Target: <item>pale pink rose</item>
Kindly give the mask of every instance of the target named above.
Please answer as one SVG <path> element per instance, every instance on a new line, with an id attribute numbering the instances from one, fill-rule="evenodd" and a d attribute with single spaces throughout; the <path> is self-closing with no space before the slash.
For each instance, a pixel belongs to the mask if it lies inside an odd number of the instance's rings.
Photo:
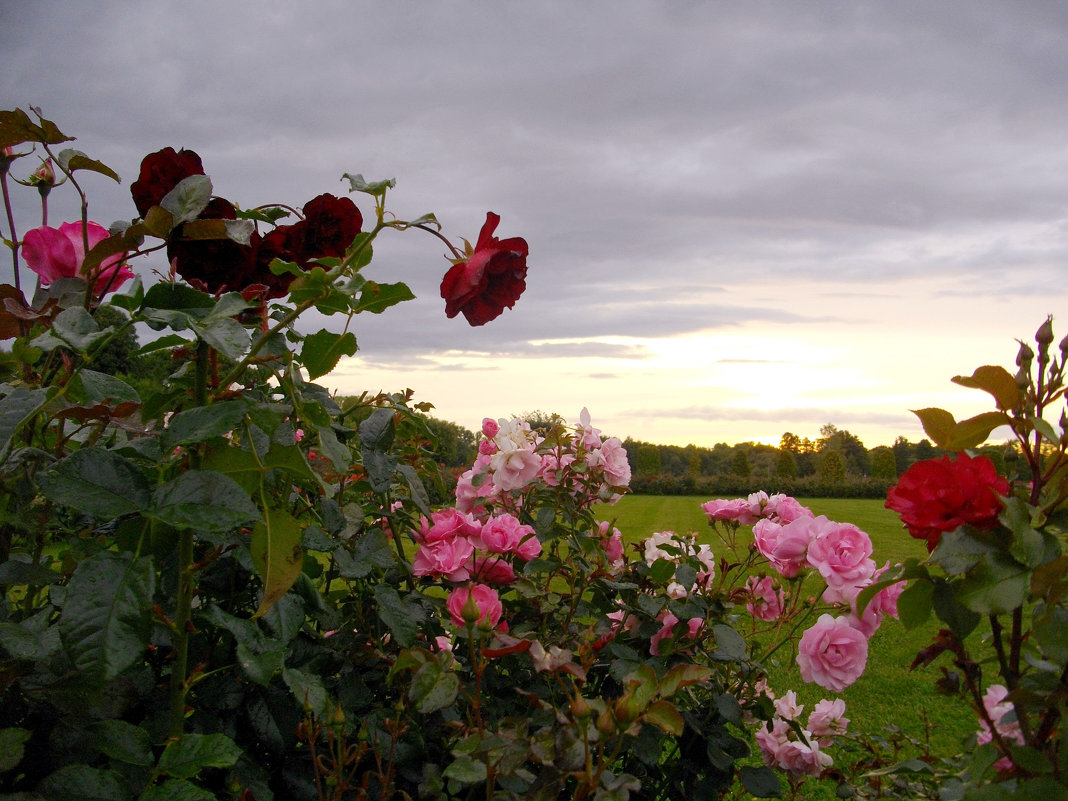
<path id="1" fill-rule="evenodd" d="M 794 776 L 818 776 L 827 768 L 833 766 L 833 760 L 829 755 L 822 751 L 818 741 L 807 732 L 804 732 L 808 744 L 800 740 L 791 740 L 782 745 L 778 752 L 776 766 Z"/>
<path id="2" fill-rule="evenodd" d="M 58 279 L 79 277 L 87 280 L 94 279 L 94 291 L 98 296 L 107 291 L 113 291 L 134 275 L 124 262 L 125 254 L 119 254 L 107 257 L 93 270 L 91 275 L 84 273 L 82 269 L 86 254 L 82 222 L 61 224 L 58 229 L 44 226 L 27 231 L 22 242 L 22 255 L 28 267 L 39 275 L 42 286 L 47 286 Z M 110 236 L 106 228 L 94 222 L 88 222 L 84 229 L 90 249 Z"/>
<path id="3" fill-rule="evenodd" d="M 883 616 L 889 614 L 893 619 L 898 619 L 897 600 L 908 584 L 903 580 L 882 589 L 873 596 L 866 607 L 862 616 L 857 617 L 857 597 L 852 598 L 851 625 L 859 629 L 870 639 L 881 624 Z M 883 567 L 876 571 L 871 579 L 871 583 L 877 582 L 879 578 L 889 567 L 889 561 Z"/>
<path id="4" fill-rule="evenodd" d="M 613 621 L 612 628 L 613 634 L 621 631 L 624 633 L 630 633 L 639 627 L 641 622 L 639 618 L 626 612 L 625 610 L 618 610 L 606 615 L 607 618 Z"/>
<path id="5" fill-rule="evenodd" d="M 779 718 L 775 718 L 771 723 L 771 727 L 762 726 L 757 730 L 755 737 L 765 763 L 769 766 L 775 767 L 779 765 L 779 754 L 782 748 L 789 742 L 790 728 L 787 722 Z"/>
<path id="6" fill-rule="evenodd" d="M 742 515 L 748 515 L 748 505 L 745 499 L 738 498 L 730 500 L 720 499 L 714 499 L 700 505 L 710 522 L 717 521 L 732 521 L 737 522 Z"/>
<path id="7" fill-rule="evenodd" d="M 669 612 L 664 612 L 659 616 L 663 627 L 650 638 L 650 653 L 655 656 L 660 654 L 660 643 L 664 640 L 674 637 L 673 628 L 680 620 L 673 614 Z M 687 631 L 679 639 L 694 638 L 703 626 L 703 618 L 695 617 L 687 620 Z"/>
<path id="8" fill-rule="evenodd" d="M 983 697 L 983 705 L 1002 739 L 1006 741 L 1024 745 L 1025 739 L 1019 724 L 1015 719 L 1014 705 L 1006 699 L 1009 691 L 1002 685 L 991 685 Z M 976 741 L 979 746 L 993 741 L 993 734 L 985 720 L 979 719 L 980 727 L 977 733 Z M 1013 769 L 1015 765 L 1009 757 L 1003 757 L 994 763 L 996 770 L 1003 773 Z M 1007 715 L 1011 720 L 1003 720 Z"/>
<path id="9" fill-rule="evenodd" d="M 466 626 L 463 613 L 464 608 L 470 599 L 477 608 L 479 616 L 476 621 L 476 625 L 496 628 L 500 622 L 503 612 L 503 608 L 496 590 L 482 584 L 474 584 L 455 588 L 449 596 L 446 602 L 446 608 L 454 625 L 461 626 Z"/>
<path id="10" fill-rule="evenodd" d="M 751 600 L 746 604 L 746 608 L 752 616 L 760 620 L 769 621 L 777 620 L 782 614 L 785 597 L 781 589 L 776 588 L 774 579 L 770 577 L 758 578 L 752 575 L 746 582 L 745 589 Z"/>
<path id="11" fill-rule="evenodd" d="M 660 559 L 675 561 L 679 558 L 679 544 L 676 540 L 677 534 L 672 531 L 653 532 L 643 543 L 644 551 L 644 558 L 647 564 L 651 565 Z M 676 550 L 670 551 L 663 549 L 664 544 Z"/>
<path id="12" fill-rule="evenodd" d="M 787 579 L 797 575 L 801 567 L 807 564 L 806 558 L 809 545 L 819 533 L 822 526 L 829 522 L 824 516 L 817 518 L 801 517 L 783 526 L 768 519 L 759 520 L 753 527 L 754 539 L 757 548 L 779 574 Z"/>
<path id="13" fill-rule="evenodd" d="M 522 540 L 535 532 L 531 526 L 522 524 L 517 518 L 510 514 L 504 513 L 491 518 L 482 525 L 480 535 L 473 540 L 477 546 L 492 553 L 511 553 L 516 551 Z"/>
<path id="14" fill-rule="evenodd" d="M 807 555 L 808 563 L 817 569 L 828 585 L 822 598 L 829 603 L 848 602 L 855 598 L 861 587 L 869 583 L 876 567 L 874 560 L 870 558 L 872 551 L 872 544 L 869 536 L 854 525 L 846 523 L 831 523 L 822 528 L 817 536 L 809 545 Z"/>
<path id="15" fill-rule="evenodd" d="M 781 493 L 770 496 L 765 507 L 765 515 L 769 516 L 784 525 L 802 517 L 814 517 L 813 512 L 792 497 Z"/>
<path id="16" fill-rule="evenodd" d="M 541 466 L 541 457 L 532 450 L 532 447 L 507 450 L 500 450 L 490 457 L 490 466 L 493 471 L 493 481 L 503 491 L 519 490 L 525 487 L 537 476 Z"/>
<path id="17" fill-rule="evenodd" d="M 532 528 L 529 533 L 519 543 L 514 552 L 518 557 L 524 561 L 529 561 L 540 555 L 542 551 L 542 544 Z"/>
<path id="18" fill-rule="evenodd" d="M 469 513 L 479 511 L 484 500 L 496 496 L 498 492 L 489 472 L 489 456 L 480 454 L 471 469 L 466 471 L 459 477 L 455 491 L 456 501 L 456 508 L 463 513 Z"/>
<path id="19" fill-rule="evenodd" d="M 415 576 L 430 576 L 436 578 L 444 578 L 454 582 L 467 580 L 470 576 L 470 561 L 474 553 L 474 546 L 467 538 L 455 538 L 430 541 L 421 544 L 412 562 L 412 571 Z"/>
<path id="20" fill-rule="evenodd" d="M 745 507 L 742 514 L 739 516 L 738 521 L 741 525 L 752 525 L 759 519 L 765 516 L 765 507 L 769 499 L 767 493 L 763 491 L 758 491 L 749 495 L 745 500 Z"/>
<path id="21" fill-rule="evenodd" d="M 576 461 L 574 454 L 566 453 L 562 454 L 554 453 L 541 455 L 541 466 L 538 475 L 547 486 L 553 487 L 560 486 L 561 480 L 560 474 Z"/>
<path id="22" fill-rule="evenodd" d="M 599 525 L 597 536 L 606 558 L 613 570 L 617 570 L 623 566 L 624 560 L 624 548 L 621 532 L 616 528 L 612 527 L 610 536 L 608 532 L 610 527 L 609 521 L 601 521 Z"/>
<path id="23" fill-rule="evenodd" d="M 446 636 L 440 635 L 435 637 L 433 650 L 440 652 L 451 652 L 453 649 L 452 639 Z"/>
<path id="24" fill-rule="evenodd" d="M 822 614 L 814 625 L 804 632 L 798 644 L 798 653 L 796 659 L 803 680 L 837 692 L 853 684 L 865 669 L 868 653 L 868 642 L 863 633 L 851 626 L 847 618 L 834 618 L 828 614 Z"/>
<path id="25" fill-rule="evenodd" d="M 773 701 L 777 716 L 787 720 L 794 720 L 799 718 L 805 706 L 798 703 L 795 691 L 791 690 Z"/>
<path id="26" fill-rule="evenodd" d="M 424 543 L 461 538 L 467 538 L 477 541 L 482 526 L 472 515 L 450 507 L 432 513 L 429 526 L 425 518 L 420 519 L 420 529 L 416 533 L 417 542 Z"/>
<path id="27" fill-rule="evenodd" d="M 613 487 L 628 487 L 631 479 L 631 471 L 626 451 L 618 437 L 612 437 L 604 442 L 598 450 L 603 463 L 603 468 L 606 482 Z"/>
<path id="28" fill-rule="evenodd" d="M 487 417 L 483 419 L 481 429 L 484 436 L 489 439 L 493 439 L 497 434 L 499 430 L 499 426 L 496 420 Z"/>
<path id="29" fill-rule="evenodd" d="M 842 699 L 823 699 L 816 704 L 808 719 L 807 728 L 812 734 L 820 740 L 820 744 L 825 747 L 832 744 L 834 737 L 845 734 L 850 720 L 845 717 L 846 706 Z"/>
<path id="30" fill-rule="evenodd" d="M 494 585 L 505 585 L 513 583 L 517 578 L 513 566 L 506 560 L 496 557 L 476 557 L 470 572 L 470 578 L 483 583 Z"/>
<path id="31" fill-rule="evenodd" d="M 587 408 L 584 407 L 580 414 L 580 427 L 581 435 L 578 440 L 580 445 L 587 450 L 593 450 L 601 447 L 603 443 L 600 437 L 601 432 L 600 429 L 594 428 L 591 423 L 591 417 Z"/>
<path id="32" fill-rule="evenodd" d="M 552 644 L 547 651 L 539 641 L 533 640 L 528 652 L 537 672 L 553 672 L 571 663 L 573 653 Z"/>
<path id="33" fill-rule="evenodd" d="M 694 555 L 697 559 L 706 569 L 697 572 L 697 586 L 704 588 L 708 588 L 711 584 L 715 576 L 715 558 L 710 546 L 706 544 L 701 544 Z"/>

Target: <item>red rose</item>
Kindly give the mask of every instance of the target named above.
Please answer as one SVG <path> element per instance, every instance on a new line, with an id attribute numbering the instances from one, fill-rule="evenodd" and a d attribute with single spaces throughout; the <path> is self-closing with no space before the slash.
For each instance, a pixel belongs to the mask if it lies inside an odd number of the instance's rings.
<path id="1" fill-rule="evenodd" d="M 926 540 L 928 550 L 933 552 L 942 534 L 966 524 L 981 530 L 991 530 L 997 525 L 1002 503 L 1000 496 L 1008 495 L 1010 487 L 1008 481 L 997 474 L 996 467 L 990 459 L 982 456 L 973 458 L 962 452 L 953 461 L 948 456 L 916 463 L 903 473 L 897 485 L 888 490 L 885 506 L 898 514 L 912 537 Z"/>
<path id="2" fill-rule="evenodd" d="M 229 239 L 181 239 L 179 230 L 167 244 L 167 258 L 174 263 L 176 272 L 184 278 L 190 285 L 212 294 L 228 291 L 239 291 L 249 284 L 253 267 L 254 251 L 252 247 L 243 245 Z M 236 211 L 232 204 L 221 198 L 212 198 L 198 219 L 236 219 Z"/>
<path id="3" fill-rule="evenodd" d="M 183 179 L 193 175 L 205 175 L 200 157 L 196 152 L 189 150 L 181 150 L 177 152 L 170 146 L 150 155 L 143 159 L 138 180 L 131 185 L 131 193 L 136 207 L 142 218 L 151 207 L 159 205 L 164 196 L 174 188 Z"/>
<path id="4" fill-rule="evenodd" d="M 525 289 L 526 263 L 528 244 L 523 238 L 498 239 L 492 235 L 501 219 L 497 214 L 489 212 L 474 250 L 466 260 L 453 265 L 442 279 L 441 296 L 446 302 L 446 316 L 453 319 L 461 311 L 471 326 L 482 325 L 494 319 L 502 313 L 505 307 L 512 308 Z"/>

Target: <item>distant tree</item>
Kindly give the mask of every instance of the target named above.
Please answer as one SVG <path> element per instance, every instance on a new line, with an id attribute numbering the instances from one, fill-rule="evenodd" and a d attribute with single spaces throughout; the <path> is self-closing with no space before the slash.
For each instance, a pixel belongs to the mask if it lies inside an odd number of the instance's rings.
<path id="1" fill-rule="evenodd" d="M 797 477 L 797 462 L 795 454 L 792 450 L 784 448 L 780 448 L 775 462 L 774 475 L 780 478 L 788 478 L 792 479 Z"/>
<path id="2" fill-rule="evenodd" d="M 847 473 L 863 475 L 869 475 L 871 470 L 870 456 L 860 439 L 845 429 L 838 429 L 834 424 L 827 424 L 821 428 L 821 438 L 818 443 L 818 451 L 837 450 L 841 452 Z"/>
<path id="3" fill-rule="evenodd" d="M 658 446 L 646 443 L 641 443 L 637 449 L 636 464 L 636 474 L 644 476 L 657 476 L 661 474 L 660 450 Z"/>
<path id="4" fill-rule="evenodd" d="M 896 461 L 894 452 L 892 448 L 885 446 L 879 446 L 872 449 L 870 453 L 871 463 L 871 476 L 876 479 L 893 480 L 897 478 L 898 474 Z"/>
<path id="5" fill-rule="evenodd" d="M 90 369 L 111 375 L 130 374 L 135 373 L 137 365 L 133 355 L 139 346 L 136 330 L 131 324 L 117 336 L 112 337 L 93 357 L 92 362 L 88 364 Z M 117 327 L 129 322 L 129 318 L 118 309 L 109 305 L 98 306 L 93 315 L 100 328 Z"/>
<path id="6" fill-rule="evenodd" d="M 795 455 L 801 452 L 802 444 L 801 438 L 797 435 L 790 432 L 785 432 L 781 438 L 779 447 L 781 451 L 787 451 Z"/>
<path id="7" fill-rule="evenodd" d="M 833 484 L 843 482 L 846 476 L 845 461 L 840 451 L 835 449 L 827 449 L 822 452 L 820 456 L 819 469 L 819 477 L 822 482 Z"/>
<path id="8" fill-rule="evenodd" d="M 687 461 L 687 475 L 693 478 L 697 478 L 701 475 L 702 469 L 702 462 L 700 450 L 697 446 L 691 444 L 686 447 Z"/>
<path id="9" fill-rule="evenodd" d="M 750 476 L 751 472 L 747 451 L 741 447 L 736 447 L 732 458 L 731 467 L 731 474 L 735 476 L 746 478 Z"/>

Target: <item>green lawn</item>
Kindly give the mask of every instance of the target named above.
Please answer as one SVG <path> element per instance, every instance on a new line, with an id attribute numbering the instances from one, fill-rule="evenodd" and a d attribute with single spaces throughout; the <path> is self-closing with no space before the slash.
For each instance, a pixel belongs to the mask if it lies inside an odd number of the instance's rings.
<path id="1" fill-rule="evenodd" d="M 867 669 L 857 682 L 843 692 L 852 731 L 883 734 L 887 725 L 896 725 L 916 738 L 924 738 L 924 715 L 931 726 L 931 740 L 936 753 L 959 752 L 961 740 L 975 730 L 975 718 L 962 700 L 935 695 L 934 682 L 942 676 L 940 666 L 952 667 L 944 657 L 928 668 L 908 670 L 916 654 L 930 642 L 939 625 L 933 620 L 923 627 L 908 632 L 893 619 L 886 619 L 871 641 Z M 708 498 L 696 497 L 630 495 L 621 499 L 616 505 L 598 508 L 599 518 L 613 520 L 628 542 L 638 542 L 656 531 L 698 532 L 700 541 L 723 547 L 709 527 L 700 505 Z M 911 557 L 922 558 L 927 554 L 923 543 L 908 536 L 895 515 L 884 507 L 882 500 L 858 499 L 798 499 L 815 512 L 837 521 L 854 523 L 871 536 L 876 561 L 880 566 L 888 560 L 893 564 Z M 834 696 L 816 685 L 804 685 L 793 661 L 793 653 L 778 651 L 778 663 L 768 665 L 771 685 L 779 694 L 793 688 L 809 710 L 821 698 Z M 806 787 L 805 798 L 834 798 L 833 787 Z"/>

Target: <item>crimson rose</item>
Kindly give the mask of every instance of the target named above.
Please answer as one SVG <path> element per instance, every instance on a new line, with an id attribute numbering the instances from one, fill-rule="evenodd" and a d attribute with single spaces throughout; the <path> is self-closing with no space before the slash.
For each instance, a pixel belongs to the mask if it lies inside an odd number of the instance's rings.
<path id="1" fill-rule="evenodd" d="M 973 458 L 962 451 L 954 461 L 948 456 L 916 463 L 903 473 L 898 484 L 888 491 L 885 506 L 898 514 L 912 537 L 926 540 L 928 551 L 934 551 L 942 534 L 966 524 L 981 530 L 992 530 L 997 524 L 1002 504 L 1000 496 L 1008 495 L 1010 487 L 1006 479 L 998 475 L 994 464 L 989 458 L 981 456 Z"/>
<path id="2" fill-rule="evenodd" d="M 173 189 L 182 180 L 193 175 L 205 175 L 200 156 L 195 151 L 185 150 L 176 151 L 170 146 L 145 157 L 142 161 L 139 177 L 131 186 L 131 194 L 139 214 L 144 217 L 151 207 L 159 205 L 164 196 Z"/>
<path id="3" fill-rule="evenodd" d="M 453 265 L 443 278 L 441 285 L 441 296 L 446 302 L 446 316 L 451 318 L 462 312 L 471 326 L 482 325 L 498 317 L 506 307 L 511 309 L 525 289 L 526 263 L 528 244 L 523 238 L 498 239 L 492 235 L 501 219 L 497 214 L 489 212 L 474 249 L 467 259 Z"/>

